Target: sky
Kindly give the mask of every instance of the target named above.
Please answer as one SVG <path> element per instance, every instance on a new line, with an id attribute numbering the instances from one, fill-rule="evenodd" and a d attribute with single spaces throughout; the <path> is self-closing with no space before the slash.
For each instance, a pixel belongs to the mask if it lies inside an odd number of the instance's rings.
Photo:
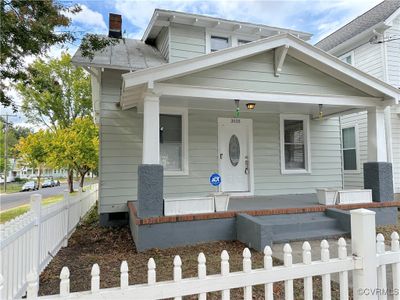
<path id="1" fill-rule="evenodd" d="M 140 39 L 153 13 L 155 8 L 159 8 L 206 15 L 228 19 L 293 29 L 314 34 L 310 42 L 313 44 L 379 3 L 381 0 L 289 0 L 280 1 L 260 0 L 220 0 L 208 1 L 186 0 L 167 1 L 159 0 L 155 1 L 137 0 L 59 0 L 66 5 L 79 4 L 82 9 L 80 13 L 73 15 L 69 15 L 72 21 L 70 30 L 80 33 L 87 33 L 108 34 L 108 16 L 110 12 L 122 14 L 122 21 L 123 37 Z M 79 45 L 79 40 L 75 43 L 66 45 L 67 49 L 59 47 L 52 47 L 49 52 L 50 57 L 58 57 L 62 51 L 67 51 L 73 54 Z M 21 114 L 11 120 L 14 124 L 29 125 Z M 17 103 L 21 101 L 16 92 L 12 91 Z M 2 113 L 7 110 L 2 109 Z"/>

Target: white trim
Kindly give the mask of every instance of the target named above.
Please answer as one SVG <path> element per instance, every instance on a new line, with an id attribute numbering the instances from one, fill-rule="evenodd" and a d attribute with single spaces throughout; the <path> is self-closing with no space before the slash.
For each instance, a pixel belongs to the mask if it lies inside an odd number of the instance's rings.
<path id="1" fill-rule="evenodd" d="M 347 63 L 346 58 L 349 57 L 351 58 L 351 62 L 350 65 L 355 66 L 355 60 L 354 62 L 355 57 L 354 55 L 354 51 L 350 51 L 345 54 L 340 56 L 339 59 L 344 62 Z"/>
<path id="2" fill-rule="evenodd" d="M 179 107 L 166 107 L 160 106 L 160 114 L 176 115 L 180 115 L 182 118 L 182 171 L 172 171 L 164 170 L 164 176 L 185 176 L 189 175 L 189 150 L 188 152 L 189 147 L 188 142 L 189 144 L 188 133 L 188 109 Z"/>
<path id="3" fill-rule="evenodd" d="M 250 169 L 249 178 L 249 192 L 231 192 L 230 194 L 234 196 L 253 196 L 255 191 L 254 176 L 254 164 L 253 141 L 253 120 L 246 118 L 238 118 L 241 120 L 241 124 L 246 124 L 248 131 L 248 147 L 249 165 Z M 221 127 L 220 125 L 225 124 L 230 124 L 232 118 L 220 117 L 217 119 L 218 125 L 218 140 L 217 144 L 218 154 L 218 171 L 221 172 L 222 164 L 221 166 L 221 161 L 219 158 L 220 145 Z M 223 190 L 223 179 L 221 185 L 221 190 Z"/>
<path id="4" fill-rule="evenodd" d="M 277 77 L 279 77 L 280 73 L 282 70 L 282 69 L 289 47 L 290 46 L 287 45 L 279 47 L 275 49 L 274 50 L 274 75 Z"/>
<path id="5" fill-rule="evenodd" d="M 280 154 L 281 174 L 311 174 L 311 152 L 310 131 L 310 118 L 308 115 L 294 114 L 280 114 Z M 303 130 L 305 135 L 304 139 L 304 143 L 305 149 L 304 148 L 305 160 L 305 169 L 295 170 L 289 170 L 285 168 L 284 131 L 284 120 L 299 120 L 303 121 Z"/>
<path id="6" fill-rule="evenodd" d="M 122 75 L 123 81 L 123 93 L 128 89 L 134 88 L 148 82 L 149 80 L 158 81 L 165 80 L 186 75 L 195 72 L 203 70 L 230 62 L 235 61 L 285 45 L 291 46 L 288 54 L 346 83 L 374 96 L 378 96 L 381 93 L 385 94 L 389 99 L 393 99 L 392 104 L 397 103 L 400 98 L 400 91 L 392 86 L 345 63 L 325 52 L 289 34 L 282 34 L 259 40 L 237 47 L 233 47 L 181 61 L 124 74 Z"/>
<path id="7" fill-rule="evenodd" d="M 252 34 L 254 35 L 240 33 L 229 31 L 221 30 L 210 28 L 206 28 L 205 43 L 206 41 L 206 54 L 212 53 L 211 52 L 211 37 L 214 36 L 220 37 L 229 39 L 228 40 L 228 46 L 227 48 L 239 46 L 238 41 L 241 40 L 245 40 L 250 42 L 255 41 L 261 38 L 261 36 Z"/>
<path id="8" fill-rule="evenodd" d="M 360 174 L 361 170 L 360 157 L 360 152 L 359 154 L 360 149 L 359 142 L 359 127 L 357 123 L 349 123 L 341 127 L 341 152 L 343 163 L 343 170 L 344 174 Z M 344 158 L 343 151 L 345 150 L 343 144 L 343 129 L 347 129 L 350 128 L 354 128 L 355 132 L 355 140 L 356 160 L 356 169 L 354 170 L 345 170 L 344 167 Z"/>
<path id="9" fill-rule="evenodd" d="M 286 93 L 267 93 L 221 88 L 206 87 L 164 83 L 155 83 L 154 88 L 154 92 L 161 95 L 189 97 L 200 96 L 205 98 L 220 99 L 245 99 L 249 101 L 271 102 L 286 103 L 321 104 L 339 106 L 362 107 L 375 107 L 384 103 L 381 98 L 353 96 L 329 95 Z"/>
<path id="10" fill-rule="evenodd" d="M 384 23 L 388 26 L 393 26 L 393 22 L 399 15 L 400 17 L 400 8 L 398 8 L 393 14 L 386 19 Z"/>

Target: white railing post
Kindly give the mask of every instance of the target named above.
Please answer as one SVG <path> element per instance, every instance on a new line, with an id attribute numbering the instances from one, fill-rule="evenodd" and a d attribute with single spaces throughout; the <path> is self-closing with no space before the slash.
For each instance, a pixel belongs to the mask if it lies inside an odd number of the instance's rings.
<path id="1" fill-rule="evenodd" d="M 351 238 L 353 255 L 361 259 L 362 263 L 362 268 L 353 270 L 353 295 L 354 299 L 375 299 L 377 295 L 373 293 L 377 288 L 377 262 L 375 240 L 376 235 L 375 220 L 375 212 L 365 209 L 357 209 L 351 211 Z"/>
<path id="2" fill-rule="evenodd" d="M 346 300 L 349 298 L 348 287 L 348 273 L 349 272 L 345 271 L 339 273 L 340 294 L 340 299 L 342 300 Z M 346 241 L 343 237 L 338 240 L 338 258 L 342 260 L 347 259 L 347 247 Z"/>
<path id="3" fill-rule="evenodd" d="M 41 222 L 41 207 L 42 195 L 38 194 L 33 194 L 32 196 L 31 194 L 30 205 L 32 212 L 33 210 L 34 216 L 34 227 L 35 225 L 34 232 L 35 232 L 34 239 L 35 239 L 34 244 L 35 245 L 33 251 L 34 265 L 34 269 L 38 272 L 40 272 L 40 267 L 41 261 L 40 257 L 41 247 L 41 230 L 40 226 Z"/>
<path id="4" fill-rule="evenodd" d="M 380 294 L 379 297 L 380 300 L 386 300 L 387 298 L 386 291 L 387 291 L 386 270 L 386 265 L 381 265 L 379 266 L 378 267 L 377 276 L 378 284 L 378 288 L 384 292 Z M 376 244 L 377 254 L 380 255 L 385 253 L 385 240 L 384 236 L 380 233 L 379 233 L 376 238 Z"/>
<path id="5" fill-rule="evenodd" d="M 67 247 L 68 245 L 69 225 L 69 209 L 70 205 L 69 200 L 69 192 L 68 190 L 64 190 L 63 195 L 65 207 L 65 229 L 64 240 L 62 245 L 63 247 Z"/>
<path id="6" fill-rule="evenodd" d="M 150 258 L 148 261 L 148 284 L 150 285 L 154 285 L 156 282 L 156 266 L 155 262 L 153 258 Z"/>
<path id="7" fill-rule="evenodd" d="M 222 276 L 226 276 L 229 275 L 230 271 L 229 260 L 229 255 L 227 251 L 225 250 L 223 250 L 221 254 L 221 274 Z M 230 298 L 230 291 L 229 289 L 227 290 L 223 290 L 221 294 L 221 299 L 224 300 L 229 300 Z"/>
<path id="8" fill-rule="evenodd" d="M 35 271 L 31 271 L 27 276 L 27 299 L 31 300 L 32 299 L 37 299 L 38 293 L 38 277 Z"/>
<path id="9" fill-rule="evenodd" d="M 284 254 L 283 258 L 284 262 L 284 266 L 290 269 L 291 268 L 293 263 L 292 254 L 292 249 L 290 245 L 291 244 L 285 244 L 283 250 Z M 292 300 L 294 299 L 293 290 L 293 280 L 286 280 L 284 281 L 285 293 L 285 299 L 288 300 Z"/>
<path id="10" fill-rule="evenodd" d="M 129 277 L 128 270 L 129 272 L 127 261 L 123 261 L 121 264 L 120 269 L 121 274 L 120 275 L 120 283 L 121 289 L 125 289 L 128 288 L 129 284 Z"/>
<path id="11" fill-rule="evenodd" d="M 68 267 L 63 267 L 60 274 L 60 296 L 64 297 L 69 295 L 70 291 L 70 281 L 69 276 L 70 278 L 70 273 Z"/>
<path id="12" fill-rule="evenodd" d="M 330 300 L 331 298 L 331 278 L 330 274 L 325 274 L 323 275 L 322 276 L 322 291 L 323 299 L 326 300 Z M 330 259 L 329 244 L 326 240 L 322 240 L 320 245 L 321 247 L 321 261 L 324 262 L 329 262 Z"/>
<path id="13" fill-rule="evenodd" d="M 264 248 L 264 269 L 267 270 L 272 270 L 273 265 L 272 254 L 272 250 L 269 245 Z M 268 300 L 273 300 L 273 283 L 269 283 L 265 284 L 265 299 Z"/>
<path id="14" fill-rule="evenodd" d="M 94 293 L 98 292 L 100 289 L 100 271 L 99 266 L 96 262 L 92 267 L 91 274 L 91 292 Z"/>
<path id="15" fill-rule="evenodd" d="M 312 277 L 305 277 L 304 280 L 304 299 L 307 300 L 312 300 L 313 298 L 313 294 Z M 302 247 L 303 251 L 303 263 L 306 265 L 311 265 L 312 261 L 311 248 L 311 246 L 308 241 L 304 242 Z"/>
<path id="16" fill-rule="evenodd" d="M 395 300 L 400 300 L 400 261 L 396 262 L 398 263 L 393 263 L 392 266 L 393 287 L 393 291 L 399 291 L 398 293 L 394 293 L 393 298 Z M 400 254 L 400 250 L 399 235 L 396 231 L 391 234 L 391 250 L 392 252 L 396 252 Z"/>
<path id="17" fill-rule="evenodd" d="M 206 277 L 206 258 L 204 254 L 204 253 L 200 252 L 198 256 L 198 278 L 201 279 L 205 279 Z M 206 293 L 202 293 L 200 294 L 199 295 L 199 300 L 206 300 Z"/>
<path id="18" fill-rule="evenodd" d="M 180 256 L 178 255 L 176 255 L 173 261 L 173 266 L 174 264 L 173 271 L 173 278 L 174 282 L 180 282 L 182 279 L 182 270 L 181 265 L 182 267 L 182 262 Z M 182 300 L 182 297 L 178 296 L 180 297 L 175 297 L 174 300 Z"/>
<path id="19" fill-rule="evenodd" d="M 250 273 L 252 268 L 251 257 L 251 253 L 249 249 L 247 248 L 245 248 L 243 252 L 243 271 L 246 273 Z M 244 289 L 244 300 L 251 300 L 252 298 L 252 287 L 251 285 L 249 286 L 245 286 Z"/>

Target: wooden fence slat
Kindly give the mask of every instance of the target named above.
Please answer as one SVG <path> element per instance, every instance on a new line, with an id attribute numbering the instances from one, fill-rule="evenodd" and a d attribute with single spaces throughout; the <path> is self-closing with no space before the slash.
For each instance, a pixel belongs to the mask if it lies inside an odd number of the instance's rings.
<path id="1" fill-rule="evenodd" d="M 247 248 L 245 248 L 243 252 L 243 272 L 247 273 L 251 272 L 252 267 L 251 262 L 251 253 L 249 249 Z M 252 298 L 252 286 L 245 286 L 243 290 L 244 294 L 244 300 L 251 300 Z"/>
<path id="2" fill-rule="evenodd" d="M 266 246 L 264 249 L 264 269 L 267 270 L 272 270 L 273 266 L 272 254 L 272 250 L 270 246 Z M 273 283 L 268 283 L 264 285 L 265 291 L 265 300 L 272 300 L 273 298 Z"/>
<path id="3" fill-rule="evenodd" d="M 227 251 L 225 250 L 223 250 L 221 254 L 221 275 L 223 276 L 227 276 L 230 272 L 229 259 L 229 255 Z M 222 290 L 221 299 L 224 300 L 229 300 L 230 298 L 230 290 Z"/>
<path id="4" fill-rule="evenodd" d="M 312 300 L 313 298 L 313 294 L 312 277 L 305 277 L 304 280 L 304 299 L 307 300 Z M 311 250 L 311 246 L 308 241 L 304 242 L 302 247 L 303 251 L 303 263 L 306 265 L 310 265 L 312 262 Z"/>
<path id="5" fill-rule="evenodd" d="M 284 255 L 283 257 L 284 261 L 284 266 L 288 268 L 289 270 L 292 266 L 292 249 L 289 243 L 285 244 L 283 249 Z M 294 298 L 293 284 L 293 280 L 286 280 L 284 281 L 285 293 L 285 299 L 288 300 L 293 300 Z"/>
<path id="6" fill-rule="evenodd" d="M 201 279 L 205 279 L 206 277 L 206 258 L 203 252 L 200 252 L 198 256 L 198 278 Z M 200 294 L 199 295 L 199 300 L 206 300 L 207 296 L 207 294 L 206 293 L 202 293 Z"/>
<path id="7" fill-rule="evenodd" d="M 378 282 L 378 288 L 382 290 L 382 291 L 387 291 L 386 270 L 386 265 L 380 265 L 382 266 L 378 266 L 377 276 Z M 378 255 L 381 255 L 385 253 L 385 239 L 383 235 L 384 234 L 379 233 L 376 238 L 376 250 Z M 386 300 L 387 298 L 386 292 L 383 292 L 379 297 L 380 300 Z"/>
<path id="8" fill-rule="evenodd" d="M 393 263 L 392 266 L 393 288 L 394 291 L 400 291 L 400 261 L 396 262 L 398 263 Z M 391 234 L 391 252 L 399 253 L 399 257 L 400 255 L 400 250 L 399 235 L 396 231 Z M 394 295 L 393 294 L 393 299 L 396 300 L 400 300 L 400 292 Z"/>
<path id="9" fill-rule="evenodd" d="M 331 275 L 329 274 L 323 274 L 322 277 L 322 292 L 323 300 L 330 300 L 331 298 Z M 324 262 L 328 262 L 330 259 L 329 244 L 326 240 L 322 240 L 321 245 L 320 243 L 321 249 L 321 261 Z"/>
<path id="10" fill-rule="evenodd" d="M 346 271 L 342 271 L 344 272 L 339 272 L 339 276 L 340 294 L 340 298 L 341 300 L 345 300 L 349 299 L 348 284 L 348 272 Z M 338 257 L 343 260 L 347 258 L 347 244 L 345 239 L 341 237 L 338 241 Z"/>

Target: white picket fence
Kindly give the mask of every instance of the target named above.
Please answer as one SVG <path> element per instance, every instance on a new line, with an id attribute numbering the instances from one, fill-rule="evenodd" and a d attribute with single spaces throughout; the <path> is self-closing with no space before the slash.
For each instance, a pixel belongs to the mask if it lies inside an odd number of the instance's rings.
<path id="1" fill-rule="evenodd" d="M 68 239 L 75 229 L 81 219 L 97 201 L 98 197 L 98 183 L 84 188 L 85 192 L 81 191 L 75 195 L 70 195 L 66 190 L 62 201 L 46 206 L 41 205 L 42 196 L 38 194 L 31 195 L 31 209 L 26 213 L 0 226 L 0 240 L 1 258 L 0 267 L 2 278 L 2 284 L 1 299 L 15 299 L 25 295 L 28 284 L 27 280 L 30 273 L 40 273 L 48 264 L 61 247 L 67 245 Z"/>
<path id="2" fill-rule="evenodd" d="M 265 299 L 273 299 L 273 283 L 284 281 L 285 299 L 294 299 L 293 279 L 303 279 L 304 287 L 304 299 L 313 299 L 313 291 L 312 276 L 322 276 L 322 291 L 323 299 L 331 299 L 331 274 L 339 273 L 340 291 L 340 299 L 349 299 L 349 272 L 353 273 L 353 291 L 354 299 L 387 299 L 388 294 L 395 300 L 400 300 L 400 258 L 399 235 L 395 231 L 391 236 L 391 243 L 390 250 L 385 250 L 384 237 L 380 233 L 376 238 L 375 223 L 375 212 L 363 209 L 351 211 L 352 234 L 352 254 L 348 256 L 345 239 L 341 238 L 337 242 L 338 252 L 338 258 L 330 258 L 330 246 L 326 240 L 322 241 L 320 245 L 321 260 L 312 260 L 310 243 L 304 242 L 303 246 L 303 262 L 293 264 L 291 245 L 287 244 L 283 247 L 284 255 L 284 266 L 273 266 L 271 248 L 267 246 L 264 250 L 264 268 L 258 269 L 252 269 L 251 253 L 246 247 L 243 252 L 243 271 L 237 272 L 230 272 L 228 252 L 223 251 L 221 255 L 221 274 L 207 275 L 206 268 L 206 256 L 201 252 L 198 257 L 198 276 L 193 278 L 182 278 L 182 263 L 179 256 L 175 257 L 173 263 L 173 281 L 156 282 L 156 263 L 152 257 L 148 262 L 148 280 L 146 284 L 128 285 L 129 273 L 127 262 L 122 262 L 120 269 L 120 287 L 100 289 L 100 269 L 98 264 L 93 265 L 91 273 L 91 291 L 70 293 L 70 274 L 67 267 L 63 268 L 60 275 L 60 295 L 38 297 L 38 276 L 32 272 L 28 277 L 27 299 L 135 299 L 158 299 L 173 298 L 178 300 L 187 295 L 198 295 L 198 299 L 205 300 L 208 292 L 222 291 L 221 299 L 225 300 L 230 299 L 230 289 L 243 288 L 243 298 L 247 300 L 252 299 L 252 286 L 262 284 L 265 288 Z M 388 291 L 386 267 L 391 266 L 392 274 L 392 288 Z"/>

